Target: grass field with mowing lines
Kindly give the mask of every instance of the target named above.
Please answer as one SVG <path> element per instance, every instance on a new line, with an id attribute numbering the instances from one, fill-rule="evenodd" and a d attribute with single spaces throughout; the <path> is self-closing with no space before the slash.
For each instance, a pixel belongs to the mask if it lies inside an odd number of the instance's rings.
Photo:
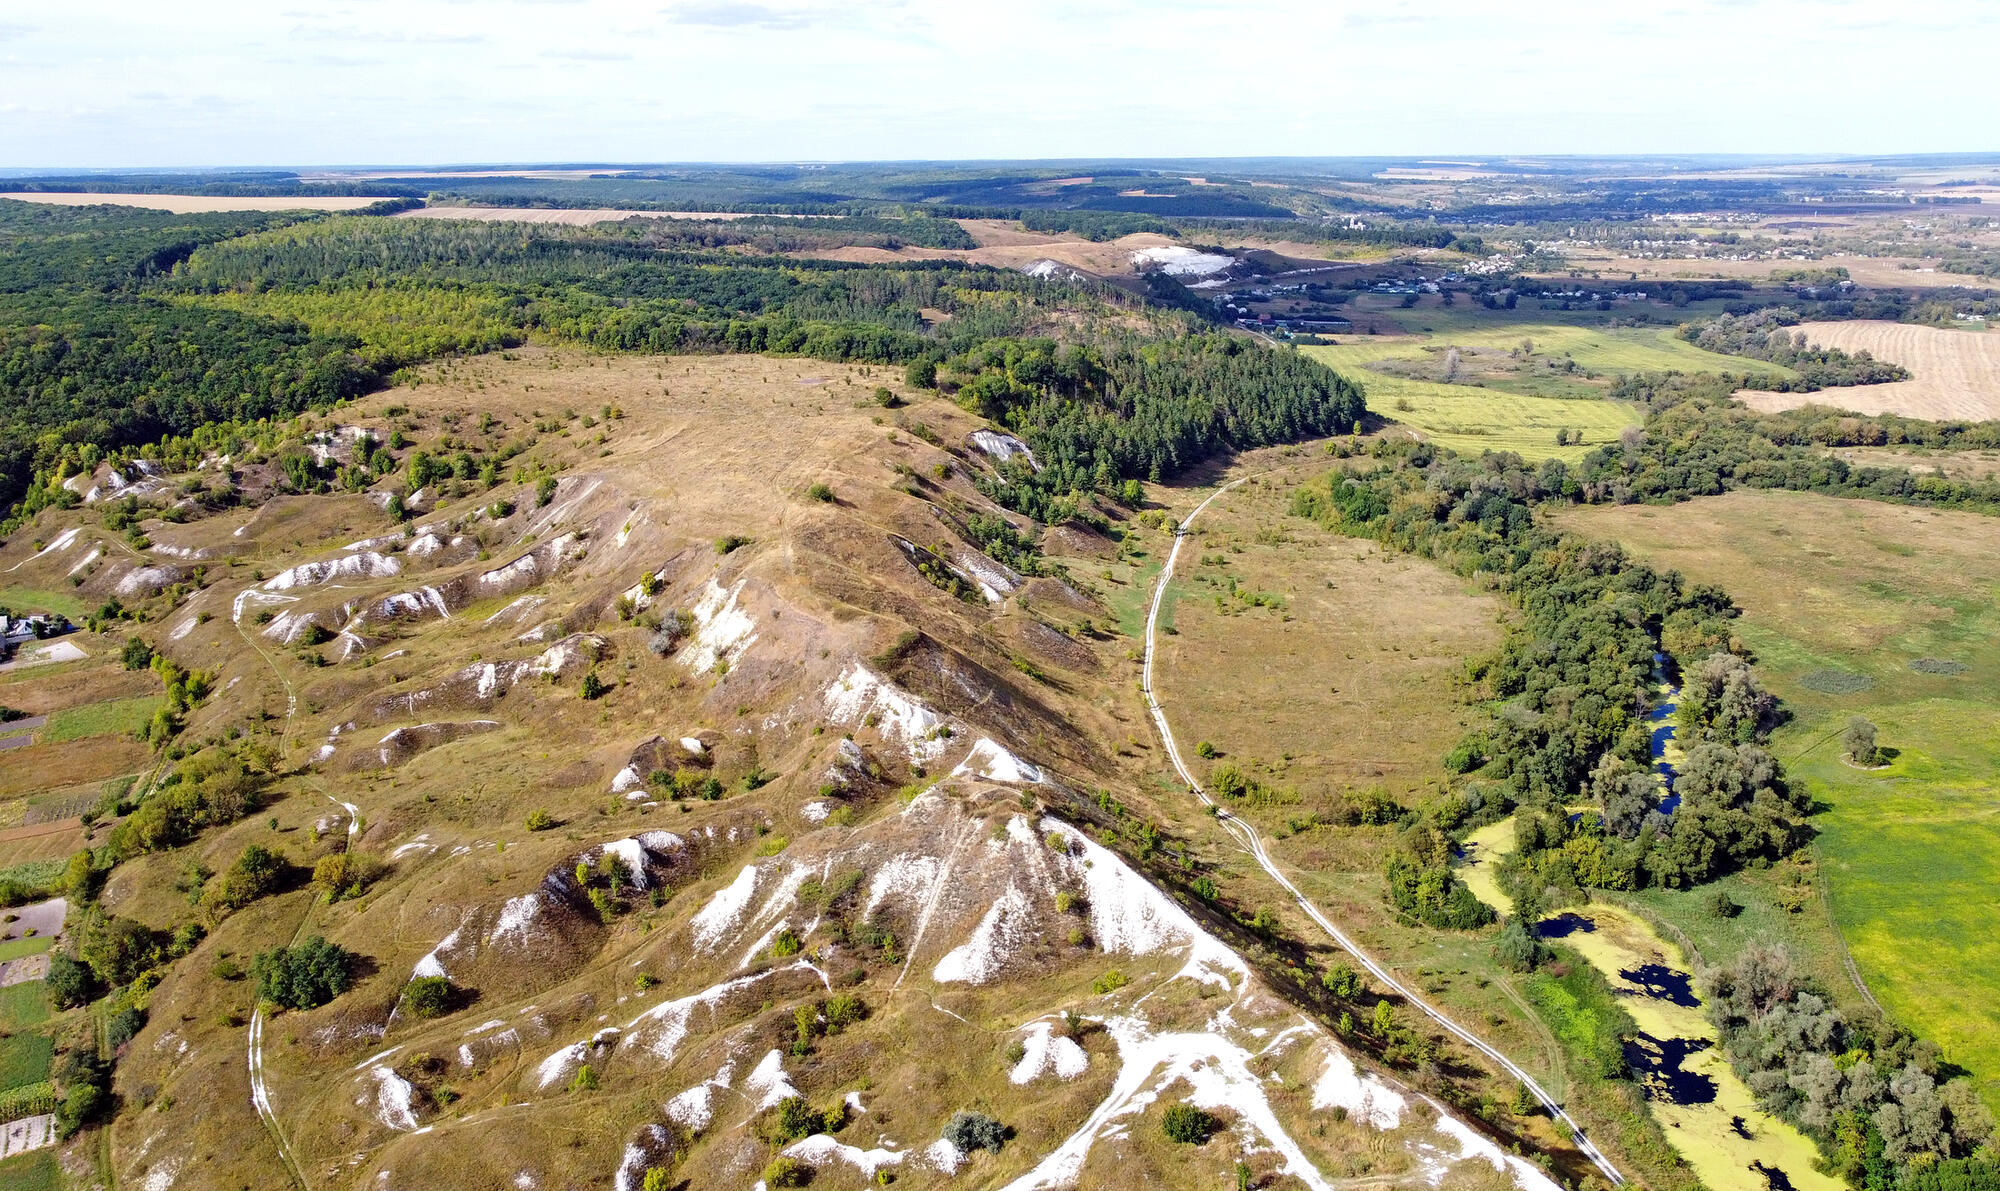
<path id="1" fill-rule="evenodd" d="M 53 1040 L 46 1034 L 34 1032 L 22 1032 L 0 1040 L 0 1091 L 43 1081 L 49 1078 L 53 1052 Z"/>
<path id="2" fill-rule="evenodd" d="M 48 1000 L 45 981 L 35 980 L 0 988 L 0 1028 L 12 1032 L 47 1021 L 52 1013 Z"/>
<path id="3" fill-rule="evenodd" d="M 56 742 L 103 736 L 126 735 L 145 730 L 162 701 L 156 696 L 144 696 L 133 698 L 102 702 L 64 710 L 51 714 L 41 739 Z"/>
<path id="4" fill-rule="evenodd" d="M 1372 412 L 1415 428 L 1426 437 L 1459 451 L 1508 450 L 1532 460 L 1553 457 L 1574 460 L 1643 420 L 1637 408 L 1598 396 L 1613 374 L 1655 371 L 1783 371 L 1757 362 L 1708 353 L 1678 338 L 1671 327 L 1610 328 L 1540 321 L 1488 312 L 1438 309 L 1404 317 L 1418 334 L 1409 338 L 1346 337 L 1336 345 L 1299 349 L 1365 387 Z M 1368 366 L 1381 360 L 1420 360 L 1447 346 L 1510 351 L 1531 340 L 1535 359 L 1572 360 L 1595 381 L 1564 373 L 1549 373 L 1574 392 L 1571 399 L 1464 384 L 1451 384 L 1387 375 Z M 1555 435 L 1562 428 L 1581 435 L 1582 445 L 1556 446 Z M 1538 382 L 1538 393 L 1551 386 Z"/>
<path id="5" fill-rule="evenodd" d="M 63 1185 L 59 1163 L 52 1152 L 45 1150 L 0 1162 L 0 1191 L 58 1191 Z"/>
<path id="6" fill-rule="evenodd" d="M 1565 523 L 1595 536 L 1614 538 L 1656 564 L 1726 588 L 1746 610 L 1737 631 L 1756 653 L 1766 681 L 1794 717 L 1772 739 L 1791 775 L 1829 808 L 1814 818 L 1820 867 L 1832 915 L 1872 993 L 1895 1018 L 1941 1045 L 1950 1059 L 1972 1070 L 1988 1103 L 2000 1105 L 2000 937 L 1992 928 L 1992 907 L 2000 882 L 2000 673 L 2000 519 L 1793 493 L 1743 492 L 1669 508 L 1597 508 L 1564 514 Z M 1856 714 L 1877 724 L 1881 745 L 1898 751 L 1884 768 L 1861 771 L 1842 758 L 1839 734 Z M 1718 929 L 1665 905 L 1652 908 L 1727 947 Z M 1801 956 L 1827 983 L 1833 961 L 1809 949 Z M 1816 900 L 1797 917 L 1820 913 Z"/>

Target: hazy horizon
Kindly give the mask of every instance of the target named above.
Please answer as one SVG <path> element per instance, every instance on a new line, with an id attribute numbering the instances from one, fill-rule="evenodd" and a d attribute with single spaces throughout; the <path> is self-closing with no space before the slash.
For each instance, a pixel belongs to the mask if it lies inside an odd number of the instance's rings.
<path id="1" fill-rule="evenodd" d="M 662 0 L 641 4 L 607 0 L 359 0 L 306 11 L 219 0 L 168 8 L 121 0 L 0 18 L 0 166 L 30 170 L 260 168 L 322 163 L 676 162 L 729 163 L 1397 156 L 1854 156 L 1978 151 L 1991 142 L 1983 82 L 2000 11 L 1947 0 L 1808 2 L 1801 0 L 1686 0 L 1649 12 L 1605 16 L 1600 6 L 1565 0 L 1526 13 L 1453 0 L 1434 4 L 1274 1 L 1252 10 L 1201 0 L 1142 5 L 1126 0 L 929 5 L 897 0 L 858 10 L 814 0 Z"/>

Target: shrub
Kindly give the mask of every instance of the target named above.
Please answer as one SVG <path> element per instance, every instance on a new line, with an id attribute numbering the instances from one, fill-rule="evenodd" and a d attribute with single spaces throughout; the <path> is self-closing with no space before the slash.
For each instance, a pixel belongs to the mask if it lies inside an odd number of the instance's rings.
<path id="1" fill-rule="evenodd" d="M 828 1034 L 837 1034 L 861 1020 L 865 1013 L 865 1006 L 859 997 L 851 994 L 838 994 L 828 999 L 824 1007 Z"/>
<path id="2" fill-rule="evenodd" d="M 105 1038 L 108 1048 L 115 1051 L 136 1036 L 148 1020 L 144 1011 L 136 1006 L 128 1006 L 108 1019 L 105 1026 Z"/>
<path id="3" fill-rule="evenodd" d="M 716 539 L 714 543 L 715 552 L 719 555 L 726 555 L 749 544 L 751 539 L 737 535 L 724 535 Z"/>
<path id="4" fill-rule="evenodd" d="M 587 1064 L 581 1065 L 573 1078 L 570 1091 L 574 1092 L 595 1091 L 599 1086 L 599 1081 L 593 1067 Z"/>
<path id="5" fill-rule="evenodd" d="M 1344 963 L 1332 965 L 1322 976 L 1322 984 L 1334 997 L 1344 1000 L 1353 1000 L 1362 991 L 1362 980 L 1358 972 Z"/>
<path id="6" fill-rule="evenodd" d="M 536 488 L 536 507 L 543 507 L 549 504 L 552 499 L 557 487 L 557 480 L 552 476 L 543 476 L 538 480 Z"/>
<path id="7" fill-rule="evenodd" d="M 296 946 L 284 947 L 261 953 L 253 961 L 252 971 L 257 981 L 257 994 L 260 999 L 291 1009 L 310 1009 L 328 1003 L 347 989 L 351 981 L 350 971 L 351 953 L 319 936 L 312 936 Z"/>
<path id="8" fill-rule="evenodd" d="M 124 669 L 134 671 L 148 668 L 152 662 L 153 652 L 149 645 L 141 639 L 134 637 L 126 641 L 121 652 L 121 659 Z"/>
<path id="9" fill-rule="evenodd" d="M 793 1188 L 806 1186 L 811 1176 L 811 1169 L 794 1158 L 782 1155 L 773 1159 L 763 1171 L 763 1183 L 772 1188 Z"/>
<path id="10" fill-rule="evenodd" d="M 582 680 L 580 691 L 581 697 L 587 700 L 594 700 L 601 697 L 612 689 L 609 685 L 601 679 L 594 668 L 586 672 Z"/>
<path id="11" fill-rule="evenodd" d="M 1517 973 L 1531 971 L 1547 957 L 1547 950 L 1518 914 L 1510 918 L 1496 937 L 1493 948 L 1496 959 L 1506 968 Z"/>
<path id="12" fill-rule="evenodd" d="M 1092 991 L 1099 995 L 1105 995 L 1126 986 L 1129 982 L 1129 978 L 1120 969 L 1110 969 L 1092 981 Z"/>
<path id="13" fill-rule="evenodd" d="M 248 845 L 211 890 L 210 901 L 227 911 L 238 908 L 274 890 L 289 867 L 283 857 L 258 844 Z"/>
<path id="14" fill-rule="evenodd" d="M 832 489 L 825 483 L 814 483 L 805 492 L 809 500 L 822 503 L 834 503 L 835 495 Z"/>
<path id="15" fill-rule="evenodd" d="M 87 1004 L 96 994 L 96 980 L 90 968 L 65 952 L 52 952 L 46 980 L 47 989 L 53 1003 L 62 1010 Z"/>
<path id="16" fill-rule="evenodd" d="M 1203 759 L 1213 759 L 1217 754 L 1216 746 L 1211 741 L 1203 740 L 1198 742 L 1195 749 L 1197 756 Z"/>
<path id="17" fill-rule="evenodd" d="M 1848 755 L 1857 765 L 1872 766 L 1877 763 L 1879 753 L 1876 726 L 1863 717 L 1853 717 L 1843 735 L 1843 745 Z"/>
<path id="18" fill-rule="evenodd" d="M 810 1106 L 802 1097 L 791 1096 L 778 1103 L 769 1123 L 776 1139 L 780 1144 L 796 1140 L 813 1134 L 827 1131 L 828 1123 L 824 1114 Z"/>
<path id="19" fill-rule="evenodd" d="M 537 809 L 526 815 L 525 826 L 528 831 L 534 832 L 545 831 L 553 828 L 558 825 L 557 820 L 545 809 Z"/>
<path id="20" fill-rule="evenodd" d="M 448 978 L 443 976 L 420 976 L 412 979 L 405 987 L 403 994 L 403 1004 L 414 1015 L 420 1018 L 433 1018 L 441 1016 L 449 1012 L 454 991 Z"/>
<path id="21" fill-rule="evenodd" d="M 1183 1102 L 1174 1104 L 1168 1107 L 1162 1119 L 1162 1128 L 1168 1138 L 1177 1142 L 1198 1145 L 1203 1144 L 1219 1126 L 1217 1119 L 1205 1111 Z"/>
<path id="22" fill-rule="evenodd" d="M 788 927 L 779 931 L 772 944 L 772 952 L 775 957 L 782 958 L 797 954 L 802 949 L 802 943 L 798 935 Z"/>
<path id="23" fill-rule="evenodd" d="M 983 1148 L 993 1153 L 999 1153 L 1007 1140 L 1007 1129 L 1000 1121 L 986 1114 L 970 1111 L 961 1111 L 954 1114 L 942 1132 L 943 1138 L 964 1154 Z"/>
<path id="24" fill-rule="evenodd" d="M 111 1104 L 109 1094 L 95 1083 L 80 1083 L 70 1088 L 65 1099 L 56 1111 L 58 1137 L 66 1139 L 107 1110 Z"/>

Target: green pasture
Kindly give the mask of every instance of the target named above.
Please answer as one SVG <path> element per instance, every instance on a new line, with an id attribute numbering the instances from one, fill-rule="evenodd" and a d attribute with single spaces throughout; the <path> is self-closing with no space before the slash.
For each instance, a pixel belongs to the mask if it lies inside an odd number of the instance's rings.
<path id="1" fill-rule="evenodd" d="M 1512 450 L 1530 459 L 1554 457 L 1574 460 L 1643 420 L 1637 407 L 1604 399 L 1603 392 L 1615 375 L 1659 371 L 1785 371 L 1754 361 L 1707 352 L 1681 340 L 1669 326 L 1612 327 L 1546 320 L 1546 312 L 1526 317 L 1482 310 L 1430 309 L 1398 315 L 1418 337 L 1348 336 L 1335 345 L 1299 349 L 1365 387 L 1371 412 L 1414 428 L 1433 440 L 1461 451 Z M 1574 360 L 1581 373 L 1550 372 L 1483 385 L 1441 383 L 1388 375 L 1368 366 L 1387 359 L 1421 359 L 1452 346 L 1510 351 L 1531 340 L 1534 359 Z M 1564 428 L 1581 437 L 1581 445 L 1556 446 L 1555 435 Z"/>
<path id="2" fill-rule="evenodd" d="M 41 737 L 44 741 L 57 742 L 101 736 L 128 735 L 147 729 L 161 702 L 158 696 L 142 696 L 126 699 L 104 701 L 63 710 L 51 714 Z"/>
<path id="3" fill-rule="evenodd" d="M 1948 1059 L 1972 1070 L 1988 1103 L 2000 1108 L 2000 824 L 2000 519 L 1806 494 L 1737 493 L 1662 509 L 1590 509 L 1565 516 L 1577 529 L 1620 541 L 1655 563 L 1727 589 L 1746 610 L 1735 628 L 1790 718 L 1773 736 L 1772 748 L 1822 809 L 1811 819 L 1825 903 L 1868 989 L 1894 1019 L 1941 1046 Z M 1649 907 L 1697 936 L 1704 950 L 1774 913 L 1755 873 L 1739 882 L 1746 920 L 1723 928 L 1707 920 L 1699 898 Z M 1841 959 L 1815 944 L 1803 918 L 1824 913 L 1817 899 L 1785 925 L 1774 922 L 1766 939 L 1791 943 L 1808 969 L 1852 1007 Z M 1887 763 L 1865 770 L 1845 758 L 1840 735 L 1857 715 L 1875 724 Z"/>

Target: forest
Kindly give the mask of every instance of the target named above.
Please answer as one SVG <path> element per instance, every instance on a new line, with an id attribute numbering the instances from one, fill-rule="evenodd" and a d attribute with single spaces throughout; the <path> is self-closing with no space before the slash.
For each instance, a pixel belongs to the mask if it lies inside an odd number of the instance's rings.
<path id="1" fill-rule="evenodd" d="M 950 260 L 865 264 L 790 255 L 839 245 L 948 244 L 965 232 L 940 218 L 620 222 L 583 227 L 292 215 L 173 216 L 132 208 L 52 208 L 0 203 L 0 413 L 0 503 L 16 521 L 66 497 L 59 480 L 96 459 L 216 425 L 285 417 L 366 393 L 421 360 L 506 347 L 538 335 L 604 350 L 662 353 L 764 352 L 839 361 L 914 365 L 955 397 L 1021 433 L 1049 466 L 1003 489 L 1014 508 L 1061 520 L 1128 479 L 1167 476 L 1222 450 L 1350 430 L 1365 411 L 1357 390 L 1306 358 L 1210 334 L 1199 316 L 1092 282 L 1044 279 Z"/>

